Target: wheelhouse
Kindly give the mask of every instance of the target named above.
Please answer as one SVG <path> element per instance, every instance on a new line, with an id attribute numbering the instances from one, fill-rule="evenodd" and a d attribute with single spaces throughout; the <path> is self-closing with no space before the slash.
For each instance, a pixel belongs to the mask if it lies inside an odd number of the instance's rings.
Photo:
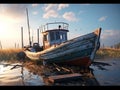
<path id="1" fill-rule="evenodd" d="M 68 40 L 67 36 L 67 32 L 69 32 L 68 27 L 69 25 L 67 23 L 61 22 L 57 22 L 53 23 L 48 23 L 45 25 L 44 26 L 41 32 L 42 32 L 43 36 L 43 49 L 46 49 L 52 46 L 55 46 L 60 44 Z"/>

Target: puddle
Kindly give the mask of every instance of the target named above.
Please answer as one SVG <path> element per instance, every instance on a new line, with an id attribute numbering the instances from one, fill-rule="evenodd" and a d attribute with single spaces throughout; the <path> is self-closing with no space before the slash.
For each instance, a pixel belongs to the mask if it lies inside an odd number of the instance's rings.
<path id="1" fill-rule="evenodd" d="M 93 73 L 95 77 L 98 81 L 101 86 L 119 86 L 120 84 L 120 77 L 119 79 L 120 75 L 120 59 L 112 59 L 108 60 L 100 60 L 95 62 L 100 62 L 100 63 L 96 65 L 94 64 L 93 64 L 89 67 L 93 69 Z"/>
<path id="2" fill-rule="evenodd" d="M 31 72 L 29 72 L 26 68 L 22 67 L 20 63 L 8 64 L 10 63 L 0 62 L 0 86 L 38 86 L 38 85 L 40 86 L 45 85 L 43 81 L 43 78 L 41 76 L 35 75 Z"/>

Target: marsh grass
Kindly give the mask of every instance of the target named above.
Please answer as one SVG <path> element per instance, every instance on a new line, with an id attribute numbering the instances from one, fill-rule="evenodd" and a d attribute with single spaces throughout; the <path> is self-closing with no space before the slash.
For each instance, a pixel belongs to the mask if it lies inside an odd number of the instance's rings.
<path id="1" fill-rule="evenodd" d="M 120 58 L 120 49 L 116 49 L 108 48 L 102 48 L 98 50 L 96 54 L 96 58 Z"/>
<path id="2" fill-rule="evenodd" d="M 8 49 L 0 49 L 0 61 L 4 61 L 2 60 L 6 61 L 11 60 L 16 60 L 18 58 L 16 56 L 18 52 L 23 51 L 23 49 L 17 49 L 12 48 Z"/>

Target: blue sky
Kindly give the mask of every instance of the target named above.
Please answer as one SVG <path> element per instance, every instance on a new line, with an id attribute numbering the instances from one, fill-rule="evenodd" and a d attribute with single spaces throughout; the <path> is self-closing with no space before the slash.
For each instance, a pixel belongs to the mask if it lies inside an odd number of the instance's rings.
<path id="1" fill-rule="evenodd" d="M 33 41 L 36 42 L 37 40 L 37 30 L 40 26 L 45 24 L 48 23 L 57 21 L 60 22 L 65 22 L 69 24 L 68 40 L 91 32 L 100 27 L 102 28 L 101 39 L 101 45 L 110 46 L 120 42 L 120 4 L 53 4 L 49 3 L 51 4 L 0 4 L 0 39 L 3 48 L 14 48 L 15 46 L 15 42 L 18 47 L 21 47 L 21 27 L 23 27 L 24 33 L 24 45 L 28 45 L 29 44 L 28 39 L 27 17 L 26 12 L 26 7 L 28 10 L 29 19 L 31 34 L 31 38 L 33 35 Z M 40 33 L 40 42 L 42 46 L 42 36 Z"/>

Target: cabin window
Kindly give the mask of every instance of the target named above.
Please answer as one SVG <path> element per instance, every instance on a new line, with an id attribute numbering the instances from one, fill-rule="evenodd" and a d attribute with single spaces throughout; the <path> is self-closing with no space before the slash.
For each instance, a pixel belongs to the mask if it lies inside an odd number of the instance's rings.
<path id="1" fill-rule="evenodd" d="M 62 33 L 60 36 L 61 41 L 63 38 Z"/>
<path id="2" fill-rule="evenodd" d="M 65 33 L 63 34 L 64 40 L 67 40 L 67 35 Z"/>
<path id="3" fill-rule="evenodd" d="M 55 36 L 54 32 L 50 32 L 50 39 L 51 41 L 55 40 Z"/>
<path id="4" fill-rule="evenodd" d="M 60 38 L 60 36 L 59 32 L 56 32 L 56 40 L 59 40 Z"/>
<path id="5" fill-rule="evenodd" d="M 48 34 L 44 35 L 44 41 L 47 41 L 48 39 L 48 35 L 46 35 Z"/>
<path id="6" fill-rule="evenodd" d="M 60 38 L 62 40 L 67 40 L 67 38 L 66 33 L 61 33 Z"/>

